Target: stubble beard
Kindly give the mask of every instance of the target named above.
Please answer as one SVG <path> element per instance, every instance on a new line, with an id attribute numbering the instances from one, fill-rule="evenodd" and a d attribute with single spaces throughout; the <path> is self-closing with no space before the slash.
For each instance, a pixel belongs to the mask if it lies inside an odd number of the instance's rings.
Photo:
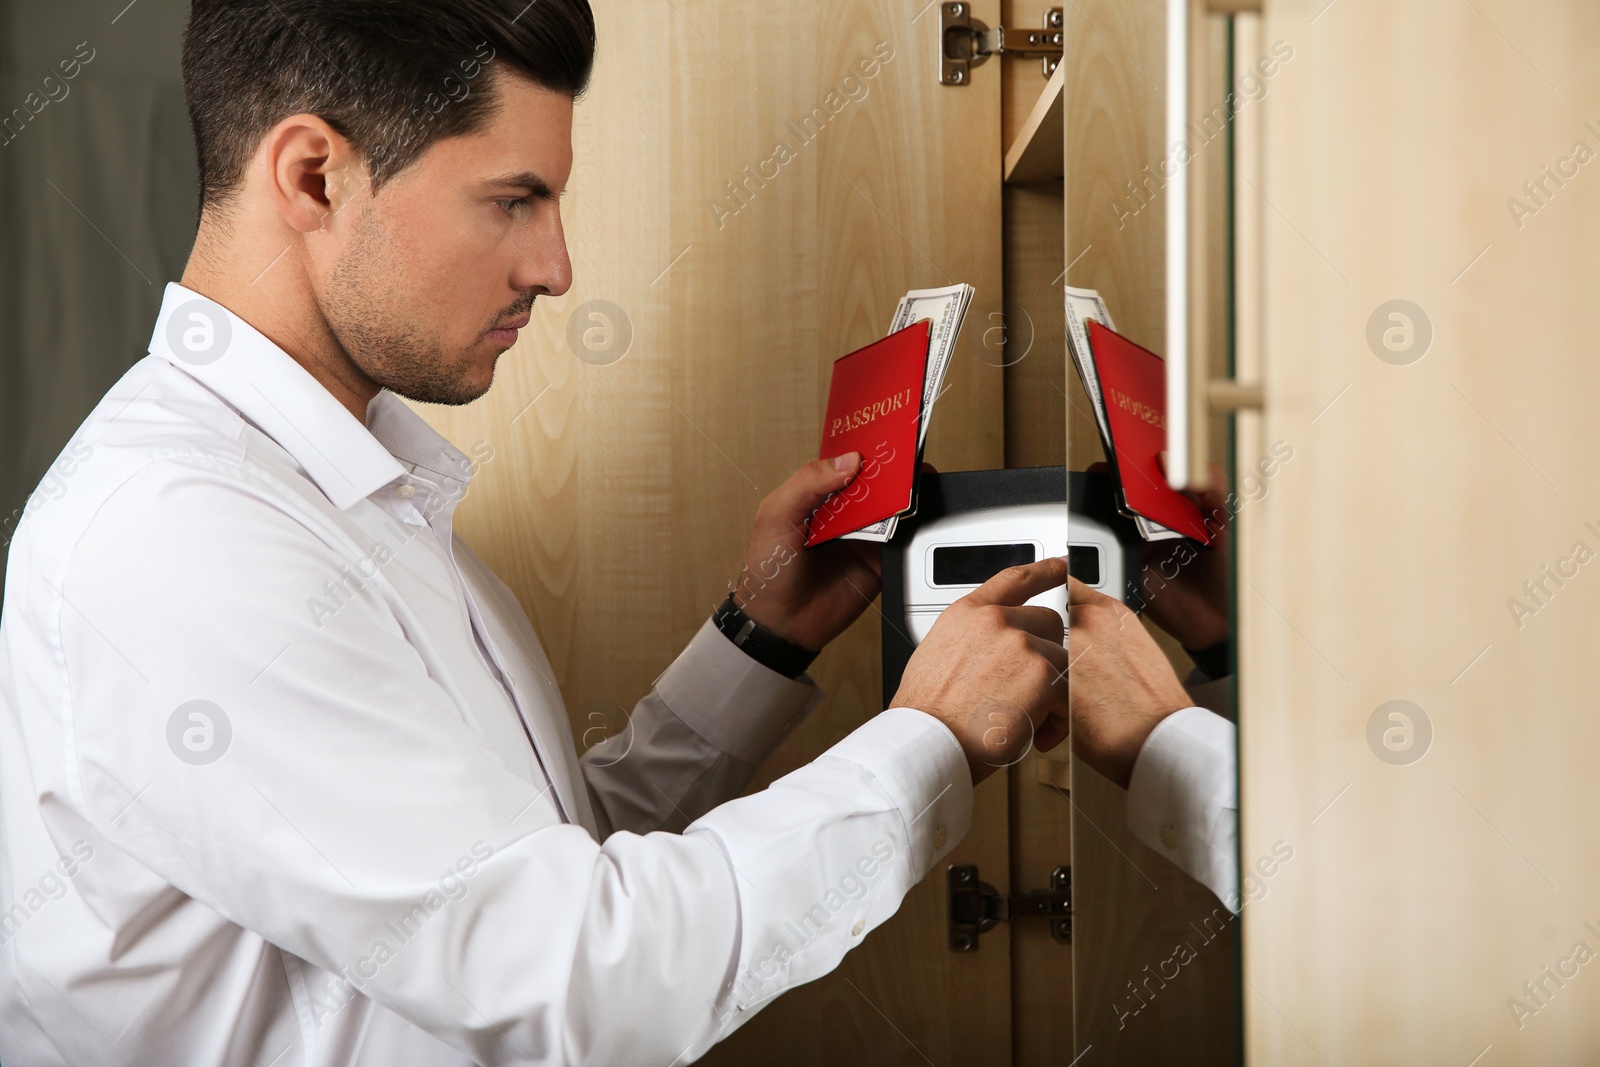
<path id="1" fill-rule="evenodd" d="M 405 265 L 396 242 L 372 212 L 366 212 L 357 223 L 350 248 L 331 273 L 321 307 L 331 333 L 351 362 L 372 381 L 398 395 L 417 402 L 455 406 L 468 404 L 485 394 L 492 385 L 494 370 L 481 386 L 474 380 L 472 349 L 447 350 L 437 337 L 429 338 L 406 313 L 408 297 L 397 284 L 396 275 Z M 481 343 L 481 333 L 472 348 Z"/>

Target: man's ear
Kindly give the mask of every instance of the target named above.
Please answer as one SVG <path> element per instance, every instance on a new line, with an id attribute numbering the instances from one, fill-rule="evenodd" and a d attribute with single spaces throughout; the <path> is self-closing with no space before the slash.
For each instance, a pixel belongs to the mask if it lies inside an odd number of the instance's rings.
<path id="1" fill-rule="evenodd" d="M 272 200 L 282 219 L 297 231 L 311 233 L 326 229 L 338 213 L 353 200 L 367 180 L 364 162 L 345 137 L 316 115 L 298 114 L 282 120 L 267 135 L 263 144 Z"/>

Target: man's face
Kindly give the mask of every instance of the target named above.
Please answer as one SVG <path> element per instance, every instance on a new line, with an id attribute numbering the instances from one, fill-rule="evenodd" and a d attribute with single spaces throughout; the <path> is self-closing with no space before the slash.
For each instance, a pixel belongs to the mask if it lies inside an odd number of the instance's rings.
<path id="1" fill-rule="evenodd" d="M 473 133 L 439 141 L 373 195 L 362 189 L 328 223 L 333 241 L 315 284 L 325 319 L 352 362 L 373 381 L 410 400 L 464 405 L 488 391 L 499 356 L 514 343 L 538 294 L 562 295 L 572 282 L 558 201 L 571 169 L 572 100 L 515 75 L 502 75 L 492 85 L 498 102 L 483 128 Z"/>

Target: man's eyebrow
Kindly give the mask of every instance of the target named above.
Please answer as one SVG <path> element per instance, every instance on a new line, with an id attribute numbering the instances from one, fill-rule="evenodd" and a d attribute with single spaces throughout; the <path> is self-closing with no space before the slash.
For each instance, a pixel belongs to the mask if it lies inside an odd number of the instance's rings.
<path id="1" fill-rule="evenodd" d="M 488 184 L 495 185 L 526 188 L 534 198 L 544 200 L 556 200 L 559 194 L 553 191 L 543 178 L 532 172 L 522 172 L 489 179 Z"/>

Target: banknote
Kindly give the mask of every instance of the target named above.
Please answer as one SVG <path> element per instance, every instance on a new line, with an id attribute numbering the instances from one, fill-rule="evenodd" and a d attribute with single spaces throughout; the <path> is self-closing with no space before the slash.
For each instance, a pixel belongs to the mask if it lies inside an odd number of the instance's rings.
<path id="1" fill-rule="evenodd" d="M 891 334 L 923 319 L 930 321 L 930 338 L 918 437 L 919 457 L 936 402 L 942 392 L 945 375 L 952 361 L 961 326 L 976 290 L 964 282 L 947 287 L 909 291 L 898 303 L 888 330 Z M 883 542 L 893 537 L 900 516 L 896 515 L 846 535 L 842 538 Z"/>

